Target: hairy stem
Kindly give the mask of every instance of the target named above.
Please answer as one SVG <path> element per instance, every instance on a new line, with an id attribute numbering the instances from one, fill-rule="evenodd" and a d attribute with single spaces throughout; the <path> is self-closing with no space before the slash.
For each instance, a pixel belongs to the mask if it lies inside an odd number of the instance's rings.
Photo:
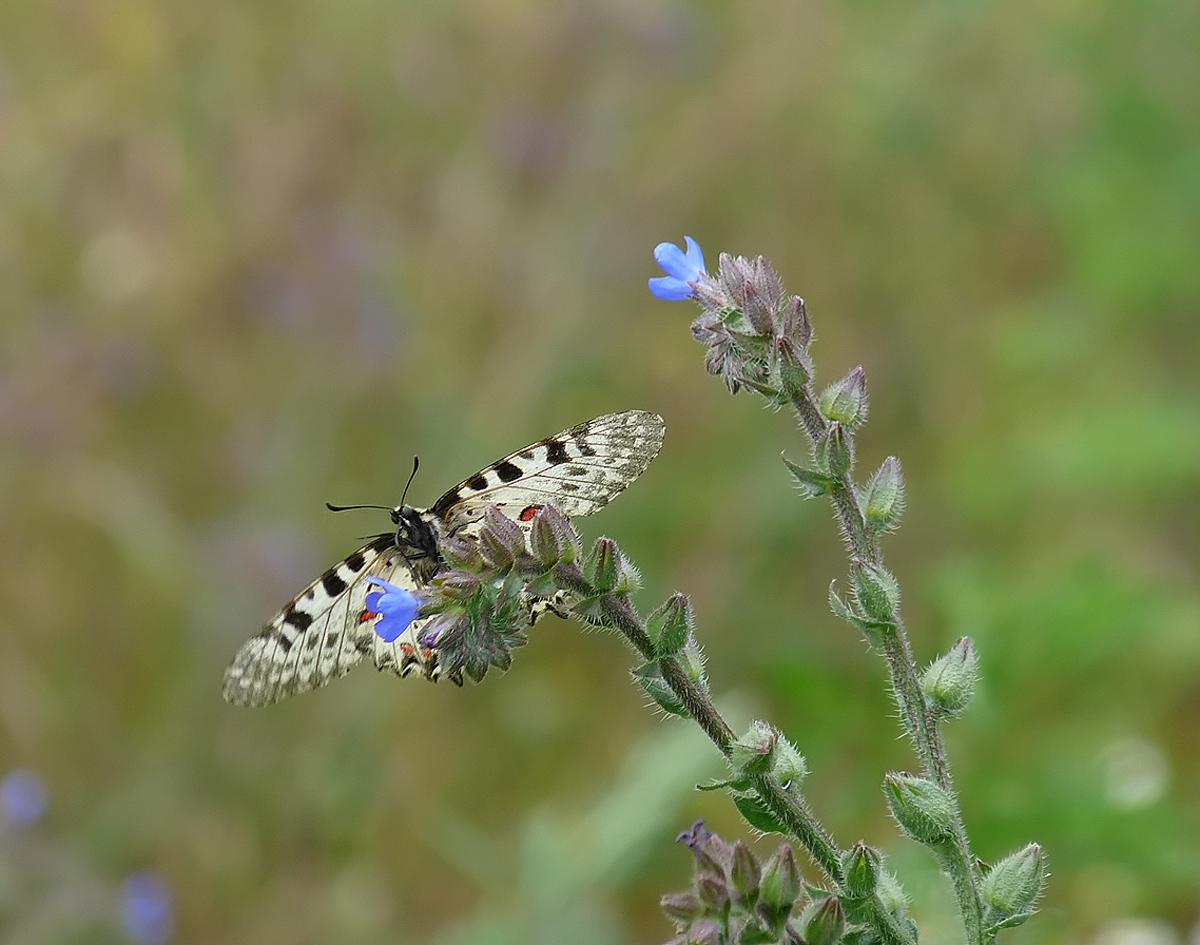
<path id="1" fill-rule="evenodd" d="M 904 725 L 914 744 L 924 775 L 939 785 L 953 800 L 953 842 L 936 851 L 943 868 L 951 877 L 969 944 L 983 945 L 985 938 L 982 921 L 983 909 L 980 893 L 982 878 L 971 849 L 953 785 L 949 764 L 936 717 L 921 688 L 917 668 L 900 614 L 896 612 L 891 615 L 895 630 L 883 633 L 883 649 Z M 876 564 L 883 563 L 878 540 L 870 536 L 854 495 L 852 481 L 848 474 L 831 485 L 831 496 L 841 529 L 855 556 Z M 791 400 L 815 453 L 818 445 L 827 434 L 827 423 L 814 402 L 808 386 Z"/>

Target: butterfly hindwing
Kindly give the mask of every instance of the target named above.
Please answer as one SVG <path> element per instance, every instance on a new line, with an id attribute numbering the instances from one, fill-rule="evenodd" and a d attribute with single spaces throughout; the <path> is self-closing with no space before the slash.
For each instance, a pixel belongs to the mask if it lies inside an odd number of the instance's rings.
<path id="1" fill-rule="evenodd" d="M 588 516 L 601 508 L 640 475 L 659 452 L 665 430 L 661 416 L 646 411 L 630 410 L 594 418 L 533 444 L 494 463 L 444 494 L 430 510 L 441 519 L 447 532 L 452 534 L 480 518 L 487 505 L 494 505 L 510 517 L 521 520 L 521 512 L 550 503 L 568 517 Z"/>
<path id="2" fill-rule="evenodd" d="M 333 567 L 289 603 L 260 632 L 241 647 L 225 673 L 223 693 L 227 701 L 243 705 L 266 705 L 292 694 L 317 687 L 345 673 L 371 651 L 374 624 L 360 621 L 370 586 L 363 578 L 373 574 L 391 580 L 399 579 L 391 560 L 397 550 L 391 535 L 378 538 Z"/>

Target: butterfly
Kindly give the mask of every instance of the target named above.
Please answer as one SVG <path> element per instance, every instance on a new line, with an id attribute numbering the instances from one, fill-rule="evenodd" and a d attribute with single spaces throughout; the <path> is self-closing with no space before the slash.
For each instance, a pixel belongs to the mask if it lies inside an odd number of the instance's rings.
<path id="1" fill-rule="evenodd" d="M 326 684 L 368 659 L 379 669 L 406 676 L 415 669 L 434 681 L 441 675 L 436 651 L 420 644 L 425 619 L 419 615 L 396 640 L 387 643 L 374 629 L 380 615 L 367 609 L 366 594 L 377 589 L 365 579 L 373 576 L 416 594 L 445 566 L 439 545 L 447 537 L 475 540 L 486 507 L 493 506 L 520 525 L 529 522 L 543 505 L 551 505 L 568 517 L 594 514 L 641 475 L 660 450 L 666 426 L 660 416 L 646 411 L 630 410 L 597 417 L 544 439 L 495 462 L 446 492 L 427 510 L 402 504 L 390 510 L 395 531 L 380 535 L 331 568 L 301 592 L 239 649 L 224 675 L 223 698 L 237 705 L 261 706 Z M 461 684 L 461 674 L 450 677 Z"/>

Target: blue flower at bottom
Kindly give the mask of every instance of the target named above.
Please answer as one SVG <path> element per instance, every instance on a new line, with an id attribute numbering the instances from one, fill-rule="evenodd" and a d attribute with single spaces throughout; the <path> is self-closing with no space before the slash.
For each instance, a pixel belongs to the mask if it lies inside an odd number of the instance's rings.
<path id="1" fill-rule="evenodd" d="M 376 622 L 374 629 L 377 635 L 386 642 L 392 643 L 405 631 L 415 618 L 422 601 L 414 594 L 377 577 L 369 576 L 366 581 L 383 589 L 367 593 L 365 605 L 368 610 L 381 615 Z"/>
<path id="2" fill-rule="evenodd" d="M 706 271 L 702 251 L 698 243 L 689 236 L 685 236 L 686 253 L 673 243 L 663 242 L 656 246 L 654 252 L 655 260 L 668 275 L 649 279 L 649 287 L 653 294 L 665 300 L 684 300 L 696 294 L 689 284 L 697 281 Z"/>
<path id="3" fill-rule="evenodd" d="M 174 924 L 173 899 L 170 887 L 163 877 L 153 871 L 145 870 L 133 874 L 124 883 L 122 889 L 122 916 L 125 929 L 131 939 L 140 945 L 163 945 L 170 939 Z"/>

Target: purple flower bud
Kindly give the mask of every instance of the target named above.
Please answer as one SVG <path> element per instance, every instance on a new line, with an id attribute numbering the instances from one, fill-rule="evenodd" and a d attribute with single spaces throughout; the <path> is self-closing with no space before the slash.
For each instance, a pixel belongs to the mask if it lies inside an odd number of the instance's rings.
<path id="1" fill-rule="evenodd" d="M 758 334 L 763 335 L 772 331 L 772 315 L 767 298 L 762 294 L 753 282 L 748 280 L 744 283 L 742 292 L 744 300 L 743 313 Z"/>
<path id="2" fill-rule="evenodd" d="M 165 879 L 155 872 L 146 870 L 135 873 L 128 878 L 122 888 L 122 916 L 125 929 L 130 938 L 140 945 L 163 945 L 170 939 L 173 928 L 173 906 L 171 890 Z"/>
<path id="3" fill-rule="evenodd" d="M 417 596 L 406 590 L 374 576 L 368 576 L 365 581 L 383 589 L 367 593 L 365 604 L 367 610 L 379 614 L 374 629 L 377 635 L 386 642 L 392 643 L 405 631 L 415 618 L 422 601 Z"/>
<path id="4" fill-rule="evenodd" d="M 677 892 L 662 896 L 660 900 L 660 906 L 668 918 L 680 924 L 689 924 L 703 914 L 703 905 L 695 894 L 690 892 Z"/>
<path id="5" fill-rule="evenodd" d="M 0 785 L 0 811 L 5 819 L 23 826 L 35 824 L 44 814 L 48 805 L 48 794 L 44 783 L 38 775 L 28 769 L 16 769 L 6 775 Z"/>
<path id="6" fill-rule="evenodd" d="M 653 294 L 662 299 L 669 300 L 681 300 L 694 297 L 695 291 L 689 283 L 698 282 L 705 271 L 705 264 L 700 246 L 689 236 L 685 236 L 686 253 L 677 246 L 669 242 L 660 243 L 655 247 L 654 254 L 656 261 L 668 275 L 649 279 L 649 287 Z"/>

